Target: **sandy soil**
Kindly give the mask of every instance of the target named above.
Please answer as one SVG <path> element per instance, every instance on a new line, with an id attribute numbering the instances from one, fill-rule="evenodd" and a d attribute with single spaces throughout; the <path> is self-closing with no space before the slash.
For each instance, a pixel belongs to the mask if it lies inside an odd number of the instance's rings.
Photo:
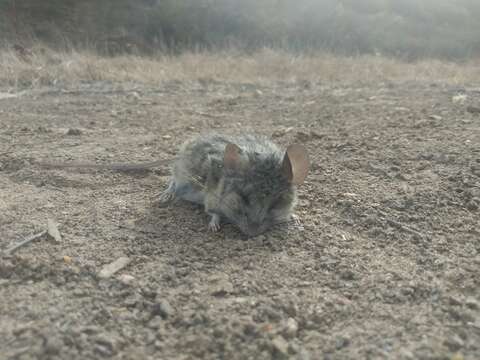
<path id="1" fill-rule="evenodd" d="M 480 106 L 480 88 L 463 88 L 420 82 L 346 86 L 304 81 L 263 85 L 203 80 L 187 82 L 173 81 L 157 85 L 98 82 L 64 88 L 52 87 L 26 91 L 17 97 L 0 99 L 0 249 L 4 249 L 26 237 L 46 229 L 48 217 L 57 221 L 63 239 L 58 243 L 46 235 L 0 259 L 0 346 L 2 359 L 196 359 L 480 359 L 480 115 L 468 106 Z M 179 145 L 190 136 L 210 130 L 236 134 L 251 131 L 272 136 L 283 147 L 296 140 L 308 148 L 313 165 L 305 185 L 300 188 L 300 201 L 297 211 L 302 225 L 275 229 L 254 239 L 246 239 L 233 227 L 227 224 L 217 235 L 207 232 L 207 219 L 202 210 L 186 202 L 162 208 L 154 200 L 166 185 L 169 169 L 167 165 L 150 172 L 132 174 L 100 170 L 44 169 L 35 164 L 40 161 L 138 162 L 173 158 Z M 102 279 L 97 275 L 103 266 L 125 255 L 132 263 L 110 278 Z"/>

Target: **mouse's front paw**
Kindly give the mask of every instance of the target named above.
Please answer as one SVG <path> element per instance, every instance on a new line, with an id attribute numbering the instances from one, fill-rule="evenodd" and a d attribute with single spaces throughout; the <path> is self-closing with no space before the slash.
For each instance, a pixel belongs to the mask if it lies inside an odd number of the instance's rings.
<path id="1" fill-rule="evenodd" d="M 164 205 L 169 203 L 175 199 L 175 185 L 174 181 L 170 181 L 167 189 L 165 190 L 160 194 L 156 197 L 159 203 Z"/>
<path id="2" fill-rule="evenodd" d="M 209 230 L 213 232 L 216 232 L 220 230 L 220 216 L 216 214 L 213 214 L 210 221 L 208 225 Z"/>

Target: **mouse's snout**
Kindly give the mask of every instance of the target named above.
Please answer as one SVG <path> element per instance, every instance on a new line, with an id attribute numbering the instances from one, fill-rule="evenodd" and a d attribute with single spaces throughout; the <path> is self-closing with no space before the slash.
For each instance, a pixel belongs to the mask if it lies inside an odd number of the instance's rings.
<path id="1" fill-rule="evenodd" d="M 249 221 L 249 222 L 247 226 L 246 232 L 249 237 L 254 237 L 261 234 L 263 231 L 264 233 L 264 228 L 262 222 L 254 220 L 255 221 Z"/>

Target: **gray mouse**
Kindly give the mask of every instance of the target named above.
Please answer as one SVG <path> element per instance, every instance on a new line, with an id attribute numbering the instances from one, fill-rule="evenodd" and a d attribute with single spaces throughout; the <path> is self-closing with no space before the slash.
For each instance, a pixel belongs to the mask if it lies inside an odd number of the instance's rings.
<path id="1" fill-rule="evenodd" d="M 302 184 L 309 170 L 308 155 L 304 147 L 298 144 L 290 145 L 284 152 L 266 137 L 252 135 L 232 136 L 212 134 L 199 136 L 184 143 L 174 161 L 172 177 L 167 188 L 160 196 L 160 202 L 167 203 L 177 198 L 203 205 L 206 211 L 211 217 L 209 228 L 213 231 L 219 231 L 221 217 L 237 226 L 242 232 L 249 236 L 255 236 L 275 225 L 290 220 L 293 216 L 292 212 L 296 202 L 296 186 Z M 81 163 L 59 163 L 43 162 L 37 163 L 43 167 L 64 168 L 87 168 L 134 172 L 147 170 L 165 164 L 167 159 L 144 163 L 123 163 L 103 164 Z"/>
<path id="2" fill-rule="evenodd" d="M 173 166 L 173 174 L 167 189 L 160 195 L 160 201 L 166 203 L 178 198 L 202 205 L 210 216 L 209 228 L 213 231 L 219 231 L 222 217 L 237 226 L 242 232 L 249 236 L 257 236 L 273 226 L 291 219 L 293 209 L 296 203 L 296 186 L 303 182 L 309 170 L 309 159 L 305 148 L 298 144 L 290 145 L 284 152 L 267 138 L 253 135 L 245 135 L 232 137 L 218 134 L 210 134 L 203 136 L 199 136 L 183 144 Z"/>

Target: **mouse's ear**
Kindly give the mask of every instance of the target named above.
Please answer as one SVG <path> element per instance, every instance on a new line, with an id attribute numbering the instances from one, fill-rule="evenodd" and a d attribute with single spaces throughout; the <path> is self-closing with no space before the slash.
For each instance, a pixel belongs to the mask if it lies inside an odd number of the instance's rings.
<path id="1" fill-rule="evenodd" d="M 282 170 L 283 174 L 287 177 L 288 181 L 296 185 L 302 184 L 307 175 L 309 170 L 310 164 L 307 152 L 305 148 L 301 145 L 297 144 L 291 144 L 287 149 L 283 161 L 282 166 Z"/>
<path id="2" fill-rule="evenodd" d="M 242 163 L 241 158 L 241 154 L 242 150 L 236 145 L 232 143 L 228 143 L 226 146 L 224 153 L 224 168 L 234 170 L 239 170 L 241 167 Z"/>

